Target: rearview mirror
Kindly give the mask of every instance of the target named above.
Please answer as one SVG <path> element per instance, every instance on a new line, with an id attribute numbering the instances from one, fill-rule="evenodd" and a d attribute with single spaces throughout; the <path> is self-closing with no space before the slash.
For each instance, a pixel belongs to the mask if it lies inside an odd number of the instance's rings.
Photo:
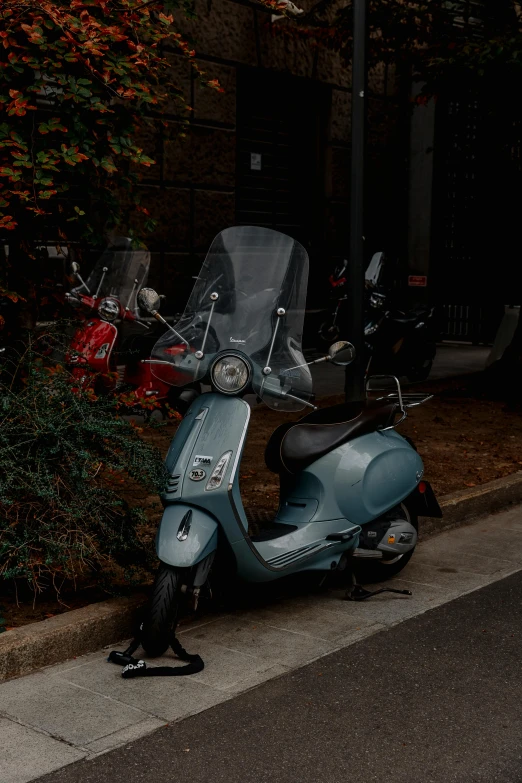
<path id="1" fill-rule="evenodd" d="M 154 289 L 150 288 L 142 288 L 137 295 L 137 300 L 139 307 L 152 314 L 153 314 L 159 310 L 161 299 Z"/>
<path id="2" fill-rule="evenodd" d="M 72 273 L 77 276 L 80 271 L 80 265 L 78 262 L 74 261 L 71 264 Z"/>
<path id="3" fill-rule="evenodd" d="M 338 366 L 348 366 L 355 358 L 356 353 L 355 348 L 349 341 L 338 341 L 329 348 L 328 355 L 329 361 Z"/>

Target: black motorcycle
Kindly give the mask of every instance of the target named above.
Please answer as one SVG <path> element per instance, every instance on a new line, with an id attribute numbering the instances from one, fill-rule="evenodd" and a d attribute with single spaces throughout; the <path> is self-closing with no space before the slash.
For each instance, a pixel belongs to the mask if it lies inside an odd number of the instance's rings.
<path id="1" fill-rule="evenodd" d="M 385 284 L 386 258 L 383 252 L 373 255 L 365 274 L 365 339 L 367 375 L 376 374 L 392 374 L 398 377 L 406 377 L 412 382 L 426 380 L 430 374 L 435 356 L 438 332 L 436 323 L 435 308 L 429 305 L 418 305 L 406 310 L 399 307 L 397 300 L 397 292 L 390 283 Z M 333 302 L 327 319 L 321 324 L 319 335 L 321 342 L 329 344 L 340 339 L 343 320 L 343 312 L 347 299 L 345 292 L 347 262 L 343 262 L 329 278 Z"/>

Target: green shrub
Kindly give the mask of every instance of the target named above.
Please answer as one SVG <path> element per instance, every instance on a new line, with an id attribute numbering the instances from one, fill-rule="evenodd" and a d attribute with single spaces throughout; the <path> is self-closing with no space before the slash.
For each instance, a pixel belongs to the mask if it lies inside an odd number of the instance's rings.
<path id="1" fill-rule="evenodd" d="M 144 496 L 158 490 L 164 482 L 164 469 L 159 451 L 143 441 L 137 427 L 121 418 L 114 402 L 107 398 L 97 398 L 92 391 L 77 389 L 72 377 L 62 365 L 53 365 L 32 344 L 20 355 L 4 360 L 0 381 L 0 579 L 25 579 L 35 591 L 52 584 L 57 588 L 64 579 L 75 579 L 84 568 L 98 568 L 109 563 L 132 563 L 143 549 L 136 531 L 144 517 L 139 508 L 131 508 L 124 496 L 126 484 L 142 487 Z"/>

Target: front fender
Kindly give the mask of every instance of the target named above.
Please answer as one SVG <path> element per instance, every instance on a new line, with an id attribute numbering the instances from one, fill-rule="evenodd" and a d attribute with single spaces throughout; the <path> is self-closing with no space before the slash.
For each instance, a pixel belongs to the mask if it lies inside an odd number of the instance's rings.
<path id="1" fill-rule="evenodd" d="M 183 504 L 174 503 L 165 508 L 157 535 L 156 544 L 157 553 L 160 560 L 169 565 L 177 567 L 190 567 L 197 564 L 217 548 L 217 537 L 218 526 L 214 518 L 201 509 Z"/>
<path id="2" fill-rule="evenodd" d="M 70 348 L 65 359 L 69 362 L 73 361 L 73 356 L 78 356 L 86 362 L 90 369 L 96 372 L 106 373 L 110 370 L 112 353 L 118 337 L 118 330 L 115 324 L 104 321 L 94 316 L 91 320 L 86 320 L 84 324 L 76 330 L 71 342 Z"/>

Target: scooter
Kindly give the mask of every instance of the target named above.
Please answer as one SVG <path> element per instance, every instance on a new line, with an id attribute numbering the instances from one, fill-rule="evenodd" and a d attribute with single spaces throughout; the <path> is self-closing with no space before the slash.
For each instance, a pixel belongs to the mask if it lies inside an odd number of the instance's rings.
<path id="1" fill-rule="evenodd" d="M 80 285 L 66 295 L 67 302 L 74 307 L 82 322 L 73 335 L 65 357 L 67 365 L 82 388 L 93 385 L 97 392 L 116 393 L 124 391 L 125 404 L 130 407 L 170 407 L 185 412 L 200 389 L 187 389 L 181 392 L 172 385 L 165 383 L 151 374 L 149 358 L 151 349 L 168 325 L 164 318 L 159 317 L 159 327 L 153 330 L 140 316 L 136 299 L 137 291 L 146 283 L 150 266 L 150 251 L 133 249 L 131 239 L 122 237 L 116 239 L 102 254 L 85 282 L 81 276 L 79 263 L 73 261 L 72 270 Z"/>
<path id="2" fill-rule="evenodd" d="M 373 257 L 366 271 L 365 278 L 367 301 L 365 331 L 365 342 L 368 355 L 368 375 L 377 373 L 390 372 L 399 377 L 404 376 L 412 382 L 425 380 L 429 377 L 436 354 L 438 334 L 434 307 L 426 304 L 418 304 L 408 310 L 400 309 L 394 300 L 393 291 L 390 286 L 385 284 L 386 259 L 383 253 L 377 253 Z"/>
<path id="3" fill-rule="evenodd" d="M 354 347 L 340 340 L 321 358 L 307 364 L 301 346 L 308 271 L 308 254 L 297 241 L 272 229 L 244 226 L 223 230 L 213 241 L 181 320 L 161 336 L 152 352 L 152 373 L 166 383 L 179 378 L 211 385 L 211 391 L 196 398 L 180 425 L 166 457 L 167 480 L 162 499 L 165 507 L 156 542 L 160 565 L 139 638 L 149 656 L 161 656 L 172 641 L 180 596 L 191 596 L 194 607 L 213 570 L 231 572 L 242 581 L 264 583 L 302 572 L 350 572 L 354 556 L 380 564 L 385 576 L 398 573 L 411 558 L 417 542 L 418 515 L 441 517 L 441 510 L 428 483 L 423 480 L 424 468 L 416 449 L 395 431 L 398 416 L 403 421 L 408 404 L 419 404 L 421 395 L 408 402 L 395 378 L 392 391 L 383 391 L 377 399 L 368 403 L 344 404 L 319 410 L 313 404 L 310 364 L 326 362 L 346 367 L 354 358 Z M 244 397 L 252 393 L 271 408 L 287 412 L 312 409 L 303 419 L 280 425 L 269 439 L 265 456 L 268 467 L 281 477 L 280 505 L 274 521 L 256 535 L 250 535 L 239 489 L 239 468 L 252 409 Z M 158 318 L 158 293 L 146 287 L 138 293 L 139 306 Z M 361 599 L 373 595 L 351 581 L 348 598 Z"/>
<path id="4" fill-rule="evenodd" d="M 340 337 L 342 326 L 341 320 L 347 297 L 345 290 L 347 280 L 346 276 L 346 272 L 348 264 L 348 260 L 343 260 L 343 262 L 335 268 L 333 273 L 329 276 L 328 281 L 330 288 L 329 297 L 331 304 L 324 321 L 320 324 L 318 335 L 320 340 L 321 348 L 329 346 Z"/>
<path id="5" fill-rule="evenodd" d="M 378 373 L 391 373 L 399 377 L 407 377 L 411 382 L 426 380 L 430 373 L 436 353 L 437 331 L 435 321 L 435 308 L 429 305 L 419 305 L 407 311 L 399 309 L 394 305 L 393 290 L 383 282 L 386 265 L 385 253 L 379 252 L 372 257 L 365 274 L 365 340 L 367 375 Z M 321 325 L 319 332 L 322 343 L 330 343 L 338 338 L 341 330 L 342 310 L 347 300 L 346 288 L 346 261 L 329 277 L 334 299 L 334 306 L 328 318 Z"/>

